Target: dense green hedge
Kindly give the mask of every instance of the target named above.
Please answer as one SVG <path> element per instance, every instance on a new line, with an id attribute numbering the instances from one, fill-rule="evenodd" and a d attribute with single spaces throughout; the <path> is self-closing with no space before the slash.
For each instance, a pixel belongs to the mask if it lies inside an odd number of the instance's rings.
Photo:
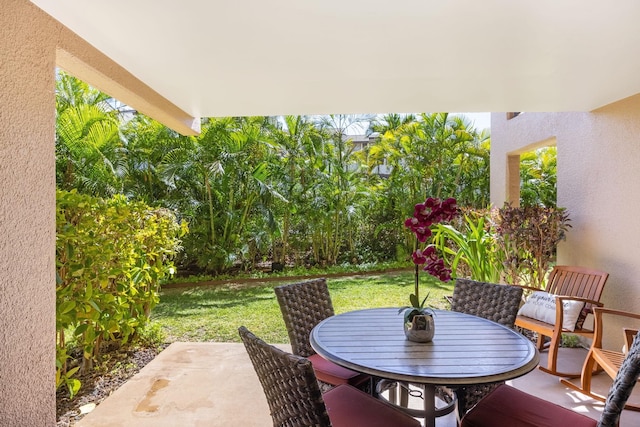
<path id="1" fill-rule="evenodd" d="M 172 259 L 180 248 L 180 239 L 187 231 L 186 224 L 179 224 L 172 213 L 165 209 L 153 209 L 143 203 L 131 203 L 121 196 L 106 200 L 73 192 L 57 191 L 56 298 L 57 358 L 56 362 L 57 386 L 66 385 L 72 396 L 81 385 L 73 376 L 79 370 L 91 369 L 94 361 L 99 360 L 101 345 L 107 341 L 121 344 L 130 340 L 147 321 L 150 310 L 158 301 L 159 282 L 173 271 Z M 70 355 L 76 348 L 83 353 L 81 366 L 69 367 Z"/>

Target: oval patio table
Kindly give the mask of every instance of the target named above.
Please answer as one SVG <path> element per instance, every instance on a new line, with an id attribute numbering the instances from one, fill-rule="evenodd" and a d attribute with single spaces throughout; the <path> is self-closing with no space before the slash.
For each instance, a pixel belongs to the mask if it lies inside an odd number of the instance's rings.
<path id="1" fill-rule="evenodd" d="M 398 314 L 398 308 L 376 308 L 349 312 L 326 318 L 312 330 L 310 337 L 311 346 L 322 357 L 344 367 L 375 376 L 407 383 L 420 384 L 424 387 L 424 410 L 426 427 L 435 427 L 436 410 L 435 405 L 435 386 L 458 386 L 488 383 L 517 378 L 533 370 L 538 364 L 538 352 L 533 343 L 521 334 L 500 324 L 475 316 L 453 311 L 435 310 L 435 335 L 431 343 L 418 343 L 407 340 L 404 335 L 402 314 Z"/>

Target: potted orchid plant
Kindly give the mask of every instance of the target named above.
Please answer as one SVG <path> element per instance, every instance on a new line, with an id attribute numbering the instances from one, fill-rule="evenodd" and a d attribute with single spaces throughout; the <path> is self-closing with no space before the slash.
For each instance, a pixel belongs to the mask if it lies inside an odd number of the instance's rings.
<path id="1" fill-rule="evenodd" d="M 415 266 L 415 272 L 414 293 L 409 295 L 410 306 L 401 308 L 400 312 L 404 311 L 405 333 L 410 340 L 425 342 L 430 341 L 433 336 L 433 320 L 420 319 L 416 323 L 416 316 L 432 316 L 434 312 L 431 308 L 425 305 L 429 295 L 420 300 L 419 285 L 419 272 L 420 268 L 444 282 L 451 280 L 451 270 L 446 267 L 444 261 L 439 255 L 434 244 L 428 244 L 423 249 L 419 246 L 428 242 L 433 234 L 432 227 L 437 224 L 449 222 L 459 215 L 456 199 L 450 198 L 444 200 L 428 197 L 424 203 L 415 204 L 413 216 L 407 219 L 404 224 L 416 236 L 416 248 L 412 254 L 412 260 Z M 423 334 L 422 340 L 416 336 L 420 334 L 410 332 L 416 327 L 421 328 L 426 323 L 431 323 L 430 334 Z"/>

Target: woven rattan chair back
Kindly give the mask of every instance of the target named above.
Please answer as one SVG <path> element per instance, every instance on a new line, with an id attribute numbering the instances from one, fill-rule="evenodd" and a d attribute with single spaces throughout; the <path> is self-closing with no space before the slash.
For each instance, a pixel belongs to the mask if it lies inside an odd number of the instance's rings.
<path id="1" fill-rule="evenodd" d="M 624 408 L 626 403 L 629 398 L 634 387 L 640 377 L 640 334 L 637 334 L 617 374 L 609 391 L 602 414 L 598 423 L 598 427 L 617 427 L 621 413 Z"/>
<path id="2" fill-rule="evenodd" d="M 283 351 L 264 342 L 243 326 L 239 328 L 239 333 L 264 391 L 270 409 L 274 427 L 304 427 L 309 426 L 330 427 L 331 423 L 311 364 L 307 359 Z"/>
<path id="3" fill-rule="evenodd" d="M 451 307 L 452 310 L 481 317 L 490 320 L 513 329 L 517 314 L 521 301 L 523 290 L 519 287 L 481 282 L 465 279 L 458 278 L 455 285 L 453 295 Z"/>
<path id="4" fill-rule="evenodd" d="M 460 278 L 456 280 L 451 305 L 452 310 L 481 317 L 490 320 L 513 329 L 522 296 L 523 290 L 519 287 L 481 282 Z M 504 381 L 491 383 L 467 386 L 454 389 L 458 402 L 458 414 L 460 418 L 472 407 Z"/>
<path id="5" fill-rule="evenodd" d="M 322 278 L 277 287 L 274 289 L 283 317 L 289 337 L 293 353 L 299 356 L 308 357 L 315 353 L 311 347 L 309 337 L 311 330 L 321 321 L 334 315 L 334 311 L 327 285 L 326 280 Z"/>

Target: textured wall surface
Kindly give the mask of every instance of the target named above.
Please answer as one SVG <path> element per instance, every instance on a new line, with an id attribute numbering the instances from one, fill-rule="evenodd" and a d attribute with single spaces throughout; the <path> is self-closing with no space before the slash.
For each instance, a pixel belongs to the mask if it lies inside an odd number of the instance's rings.
<path id="1" fill-rule="evenodd" d="M 640 312 L 640 264 L 638 260 L 640 236 L 640 222 L 638 218 L 640 206 L 640 94 L 589 113 L 526 113 L 507 121 L 504 113 L 492 113 L 491 182 L 491 202 L 500 207 L 506 198 L 506 168 L 508 155 L 525 151 L 525 147 L 534 147 L 555 141 L 558 151 L 558 206 L 566 207 L 570 215 L 572 227 L 568 233 L 566 242 L 560 243 L 558 263 L 580 265 L 607 271 L 610 275 L 604 290 L 602 301 L 607 306 L 627 311 Z M 622 334 L 618 325 L 612 324 L 613 328 L 605 341 L 617 348 L 622 345 Z"/>
<path id="2" fill-rule="evenodd" d="M 199 120 L 189 116 L 83 40 L 26 0 L 2 0 L 0 13 L 0 306 L 0 426 L 48 426 L 56 424 L 55 370 L 55 65 L 64 66 L 69 72 L 180 132 L 192 134 L 199 130 Z"/>
<path id="3" fill-rule="evenodd" d="M 34 6 L 23 0 L 3 0 L 0 16 L 0 138 L 0 394 L 0 426 L 48 426 L 55 425 L 55 231 L 55 172 L 54 149 L 55 106 L 54 91 L 55 47 L 50 26 Z"/>

